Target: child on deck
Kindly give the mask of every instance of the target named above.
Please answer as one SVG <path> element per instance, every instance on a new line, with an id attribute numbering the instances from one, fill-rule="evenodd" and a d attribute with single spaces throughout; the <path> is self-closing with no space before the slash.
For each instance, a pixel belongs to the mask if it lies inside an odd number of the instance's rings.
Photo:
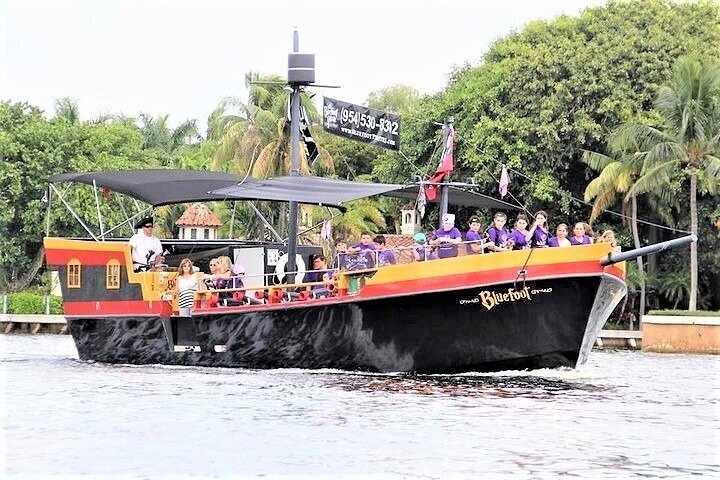
<path id="1" fill-rule="evenodd" d="M 393 265 L 397 263 L 395 256 L 392 250 L 385 248 L 386 242 L 384 235 L 376 235 L 373 240 L 377 247 L 378 266 Z"/>
<path id="2" fill-rule="evenodd" d="M 505 213 L 501 212 L 496 212 L 493 218 L 493 225 L 486 230 L 490 243 L 487 247 L 490 250 L 496 252 L 511 250 L 512 249 L 513 241 L 511 237 L 511 233 L 505 228 L 507 217 Z"/>
<path id="3" fill-rule="evenodd" d="M 432 250 L 432 248 L 427 243 L 427 238 L 425 234 L 420 231 L 413 236 L 414 243 L 412 252 L 413 256 L 416 261 L 422 261 L 433 260 L 437 259 L 437 257 Z"/>
<path id="4" fill-rule="evenodd" d="M 513 241 L 513 249 L 518 250 L 520 249 L 531 248 L 526 239 L 530 234 L 527 228 L 529 222 L 527 216 L 524 214 L 519 214 L 516 219 L 515 227 L 511 233 L 511 237 Z"/>
<path id="5" fill-rule="evenodd" d="M 479 217 L 475 216 L 472 216 L 469 221 L 469 229 L 465 235 L 466 245 L 465 244 L 467 254 L 477 254 L 484 253 L 483 236 L 480 232 L 481 225 Z"/>
<path id="6" fill-rule="evenodd" d="M 545 211 L 539 210 L 534 217 L 535 219 L 526 236 L 526 241 L 532 248 L 543 248 L 548 247 L 548 241 L 550 237 L 549 233 L 549 229 L 547 221 L 548 216 Z"/>
<path id="7" fill-rule="evenodd" d="M 574 225 L 573 231 L 573 236 L 569 240 L 571 245 L 588 245 L 592 243 L 591 237 L 586 234 L 585 224 L 583 222 L 579 222 Z"/>
<path id="8" fill-rule="evenodd" d="M 556 231 L 556 236 L 550 238 L 548 242 L 548 246 L 553 247 L 566 247 L 572 245 L 567 238 L 568 231 L 567 224 L 562 223 L 557 226 Z"/>
<path id="9" fill-rule="evenodd" d="M 458 254 L 458 250 L 457 246 L 462 240 L 462 236 L 459 230 L 454 226 L 455 216 L 454 214 L 445 213 L 442 218 L 442 227 L 435 231 L 434 238 L 430 243 L 432 245 L 438 246 L 438 258 L 445 258 L 456 257 Z"/>
<path id="10" fill-rule="evenodd" d="M 359 270 L 371 268 L 375 266 L 376 262 L 375 260 L 377 249 L 376 245 L 373 243 L 371 235 L 369 232 L 362 233 L 360 242 L 348 249 L 348 254 L 357 254 L 354 264 L 354 270 Z"/>

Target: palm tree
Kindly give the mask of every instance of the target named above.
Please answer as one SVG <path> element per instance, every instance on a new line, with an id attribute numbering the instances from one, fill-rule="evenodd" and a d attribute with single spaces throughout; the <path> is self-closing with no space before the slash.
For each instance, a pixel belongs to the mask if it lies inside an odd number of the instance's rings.
<path id="1" fill-rule="evenodd" d="M 289 95 L 284 89 L 284 79 L 276 75 L 262 75 L 249 71 L 244 78 L 249 92 L 247 101 L 243 102 L 233 97 L 225 98 L 209 117 L 208 138 L 219 143 L 212 160 L 211 169 L 235 173 L 242 176 L 251 175 L 256 178 L 265 178 L 289 174 L 291 167 L 290 135 L 287 114 Z M 319 156 L 313 167 L 324 172 L 334 173 L 334 164 L 331 156 L 324 147 L 319 147 Z M 261 209 L 268 219 L 278 221 L 282 232 L 286 215 L 286 209 L 284 205 L 279 209 L 273 209 L 264 204 L 260 204 Z M 311 123 L 319 121 L 319 116 L 307 93 L 301 93 L 301 99 Z M 308 174 L 311 169 L 304 151 L 299 149 L 300 174 Z M 248 208 L 243 205 L 240 210 Z M 243 216 L 242 212 L 235 212 Z"/>
<path id="2" fill-rule="evenodd" d="M 603 212 L 617 202 L 618 195 L 625 197 L 632 185 L 639 171 L 638 163 L 631 154 L 623 156 L 621 152 L 618 159 L 595 152 L 586 151 L 583 155 L 583 161 L 596 171 L 600 171 L 599 175 L 587 185 L 584 196 L 586 202 L 594 199 L 590 220 L 590 224 Z M 637 222 L 637 199 L 634 194 L 623 200 L 623 210 L 626 211 L 629 203 L 631 220 L 631 226 L 635 247 L 640 248 L 640 240 Z M 639 318 L 642 322 L 645 306 L 645 283 L 643 279 L 644 267 L 642 257 L 637 257 L 637 263 L 640 274 L 640 295 Z M 626 147 L 622 145 L 618 147 L 622 150 Z"/>
<path id="3" fill-rule="evenodd" d="M 634 143 L 639 147 L 635 158 L 643 163 L 639 178 L 629 190 L 627 195 L 636 195 L 653 190 L 656 186 L 669 183 L 672 178 L 682 174 L 689 178 L 690 216 L 691 232 L 696 235 L 698 231 L 697 206 L 697 189 L 715 195 L 720 179 L 720 76 L 720 66 L 715 62 L 703 62 L 693 57 L 684 57 L 678 61 L 673 77 L 669 84 L 660 88 L 654 105 L 661 116 L 661 125 L 656 127 L 635 123 L 625 124 L 618 136 L 621 141 Z M 691 243 L 689 311 L 697 310 L 698 283 L 697 243 Z"/>
<path id="4" fill-rule="evenodd" d="M 359 240 L 362 232 L 376 232 L 379 227 L 385 227 L 385 219 L 383 213 L 377 208 L 377 204 L 371 200 L 367 199 L 360 199 L 348 204 L 348 210 L 344 215 L 333 220 L 333 235 L 336 237 Z"/>
<path id="5" fill-rule="evenodd" d="M 247 103 L 233 97 L 226 98 L 210 116 L 208 138 L 219 141 L 219 146 L 213 158 L 213 169 L 234 172 L 244 175 L 248 173 L 257 178 L 266 178 L 290 173 L 291 155 L 289 141 L 289 124 L 287 117 L 289 95 L 283 88 L 284 79 L 276 75 L 262 75 L 249 71 L 245 77 L 245 84 L 249 91 Z M 319 147 L 319 157 L 316 164 L 325 171 L 334 172 L 334 166 L 332 158 L 325 148 Z M 301 100 L 311 123 L 316 123 L 320 118 L 312 102 L 306 93 L 301 93 Z M 300 150 L 300 174 L 308 174 L 310 170 L 305 152 Z M 231 113 L 232 109 L 239 113 Z"/>
<path id="6" fill-rule="evenodd" d="M 174 128 L 169 128 L 169 115 L 160 115 L 155 117 L 141 112 L 139 119 L 141 131 L 144 137 L 143 147 L 149 149 L 155 148 L 162 152 L 160 156 L 160 162 L 163 167 L 184 168 L 205 163 L 198 156 L 202 157 L 202 149 L 195 143 L 200 137 L 198 132 L 196 120 L 187 120 Z M 161 228 L 157 229 L 166 235 L 172 235 L 178 233 L 174 223 L 182 214 L 185 208 L 181 205 L 167 205 L 156 209 L 157 221 Z"/>

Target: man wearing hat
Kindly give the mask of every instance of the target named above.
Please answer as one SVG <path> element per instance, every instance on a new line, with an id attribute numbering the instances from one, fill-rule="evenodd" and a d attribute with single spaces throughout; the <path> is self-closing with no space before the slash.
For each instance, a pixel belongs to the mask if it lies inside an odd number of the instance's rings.
<path id="1" fill-rule="evenodd" d="M 470 217 L 469 224 L 469 230 L 467 231 L 465 239 L 468 243 L 465 245 L 467 254 L 474 254 L 483 253 L 483 245 L 482 234 L 480 233 L 481 223 L 478 216 L 474 215 Z"/>
<path id="2" fill-rule="evenodd" d="M 148 267 L 150 263 L 164 263 L 164 258 L 162 255 L 163 248 L 159 239 L 153 235 L 154 222 L 152 217 L 146 217 L 137 222 L 135 227 L 139 231 L 132 236 L 129 242 L 131 246 L 134 271 L 138 271 Z"/>
<path id="3" fill-rule="evenodd" d="M 442 227 L 437 230 L 434 235 L 435 238 L 429 244 L 438 246 L 438 257 L 441 258 L 457 257 L 458 253 L 457 245 L 462 241 L 462 236 L 459 230 L 454 226 L 455 216 L 456 215 L 447 213 L 442 216 Z"/>

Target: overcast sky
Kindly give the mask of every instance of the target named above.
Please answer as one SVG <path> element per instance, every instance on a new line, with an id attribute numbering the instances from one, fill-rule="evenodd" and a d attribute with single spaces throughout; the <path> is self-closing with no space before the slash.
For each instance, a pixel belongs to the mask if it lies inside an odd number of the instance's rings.
<path id="1" fill-rule="evenodd" d="M 316 82 L 343 86 L 327 92 L 328 96 L 362 105 L 372 91 L 399 83 L 411 85 L 423 93 L 442 91 L 453 68 L 467 63 L 476 64 L 494 40 L 516 31 L 533 19 L 550 19 L 561 14 L 576 15 L 586 6 L 603 4 L 603 0 L 510 0 L 388 1 L 365 0 L 358 2 L 329 1 L 107 0 L 0 0 L 0 100 L 28 101 L 52 115 L 54 100 L 66 96 L 77 100 L 84 120 L 106 113 L 121 113 L 129 116 L 169 114 L 171 125 L 195 117 L 203 129 L 208 115 L 223 97 L 230 95 L 245 99 L 244 74 L 248 71 L 285 75 L 294 25 L 299 29 L 301 52 L 316 54 Z"/>

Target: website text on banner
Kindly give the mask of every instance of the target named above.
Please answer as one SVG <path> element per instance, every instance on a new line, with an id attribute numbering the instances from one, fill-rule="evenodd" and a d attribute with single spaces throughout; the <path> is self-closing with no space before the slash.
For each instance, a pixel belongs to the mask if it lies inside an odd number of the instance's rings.
<path id="1" fill-rule="evenodd" d="M 324 96 L 323 109 L 323 126 L 325 131 L 355 140 L 373 144 L 377 146 L 395 150 L 399 150 L 400 142 L 400 116 L 379 110 L 352 104 Z"/>

